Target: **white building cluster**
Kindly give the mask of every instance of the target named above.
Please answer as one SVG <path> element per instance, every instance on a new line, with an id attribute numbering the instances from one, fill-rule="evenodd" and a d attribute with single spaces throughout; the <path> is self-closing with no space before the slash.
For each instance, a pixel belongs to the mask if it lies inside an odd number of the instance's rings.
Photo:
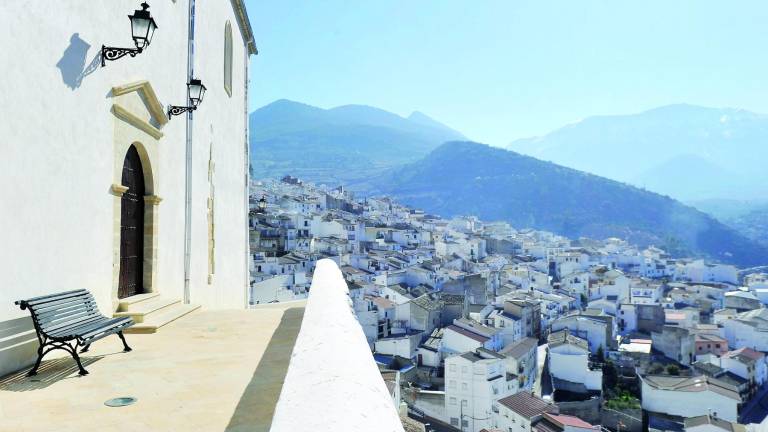
<path id="1" fill-rule="evenodd" d="M 376 360 L 393 392 L 393 398 L 413 415 L 468 431 L 593 429 L 608 413 L 623 409 L 612 400 L 621 397 L 636 400 L 634 411 L 627 407 L 622 422 L 629 430 L 699 427 L 703 416 L 712 424 L 759 423 L 766 414 L 756 399 L 763 396 L 767 374 L 765 353 L 768 349 L 768 276 L 760 274 L 743 275 L 734 266 L 693 259 L 674 258 L 658 247 L 639 248 L 620 239 L 570 239 L 548 232 L 514 228 L 503 222 L 485 222 L 471 216 L 446 219 L 404 206 L 387 197 L 358 199 L 346 189 L 318 186 L 287 176 L 283 180 L 252 183 L 250 223 L 251 273 L 250 303 L 254 304 L 306 298 L 316 261 L 327 257 L 338 263 L 350 288 L 351 302 Z"/>

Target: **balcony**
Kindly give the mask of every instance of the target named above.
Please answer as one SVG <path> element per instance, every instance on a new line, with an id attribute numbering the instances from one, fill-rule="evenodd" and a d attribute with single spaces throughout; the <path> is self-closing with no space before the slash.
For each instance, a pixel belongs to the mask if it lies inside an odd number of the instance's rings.
<path id="1" fill-rule="evenodd" d="M 119 338 L 111 337 L 94 344 L 90 352 L 81 355 L 90 375 L 80 378 L 71 358 L 50 354 L 43 363 L 40 374 L 28 379 L 25 369 L 0 379 L 0 430 L 32 431 L 65 430 L 101 430 L 120 431 L 153 430 L 256 431 L 337 430 L 402 431 L 400 420 L 351 307 L 347 288 L 341 273 L 331 260 L 322 260 L 318 263 L 308 300 L 257 306 L 249 310 L 197 311 L 170 324 L 154 335 L 128 335 L 133 352 L 123 353 Z M 135 404 L 119 408 L 104 406 L 105 400 L 125 396 L 138 398 Z"/>

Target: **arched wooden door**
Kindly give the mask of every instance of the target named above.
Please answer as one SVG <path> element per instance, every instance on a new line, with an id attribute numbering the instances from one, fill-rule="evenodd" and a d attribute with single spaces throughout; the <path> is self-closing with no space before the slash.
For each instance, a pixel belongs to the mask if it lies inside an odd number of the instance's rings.
<path id="1" fill-rule="evenodd" d="M 127 153 L 123 164 L 122 177 L 122 185 L 128 187 L 121 200 L 120 245 L 120 267 L 118 293 L 118 298 L 123 298 L 143 293 L 143 257 L 144 205 L 144 197 L 145 193 L 144 176 L 139 155 L 136 148 L 132 144 Z"/>

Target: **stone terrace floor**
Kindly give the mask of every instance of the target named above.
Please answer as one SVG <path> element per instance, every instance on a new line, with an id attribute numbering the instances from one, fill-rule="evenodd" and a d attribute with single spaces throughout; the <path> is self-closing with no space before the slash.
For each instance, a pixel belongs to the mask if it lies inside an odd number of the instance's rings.
<path id="1" fill-rule="evenodd" d="M 28 369 L 0 378 L 0 431 L 195 431 L 268 431 L 303 315 L 305 301 L 261 306 L 254 310 L 230 311 L 197 311 L 167 325 L 154 334 L 130 334 L 125 336 L 133 351 L 125 354 L 118 336 L 111 336 L 96 342 L 82 358 L 89 375 L 80 377 L 72 359 L 59 349 L 46 356 L 38 376 L 28 378 L 24 375 Z M 118 408 L 104 406 L 105 400 L 129 395 L 138 399 L 134 405 Z"/>

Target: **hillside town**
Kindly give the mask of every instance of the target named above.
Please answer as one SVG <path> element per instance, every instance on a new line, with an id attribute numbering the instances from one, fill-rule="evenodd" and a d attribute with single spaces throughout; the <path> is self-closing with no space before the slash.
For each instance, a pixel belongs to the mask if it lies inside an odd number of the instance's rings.
<path id="1" fill-rule="evenodd" d="M 327 258 L 336 261 L 347 283 L 352 306 L 406 430 L 492 432 L 613 430 L 736 431 L 759 430 L 768 410 L 766 395 L 768 372 L 768 275 L 698 258 L 674 258 L 658 247 L 640 248 L 621 239 L 570 239 L 554 234 L 466 216 L 445 219 L 382 197 L 359 199 L 343 187 L 333 188 L 306 183 L 296 177 L 251 183 L 249 227 L 251 260 L 250 305 L 306 299 L 317 261 Z"/>

